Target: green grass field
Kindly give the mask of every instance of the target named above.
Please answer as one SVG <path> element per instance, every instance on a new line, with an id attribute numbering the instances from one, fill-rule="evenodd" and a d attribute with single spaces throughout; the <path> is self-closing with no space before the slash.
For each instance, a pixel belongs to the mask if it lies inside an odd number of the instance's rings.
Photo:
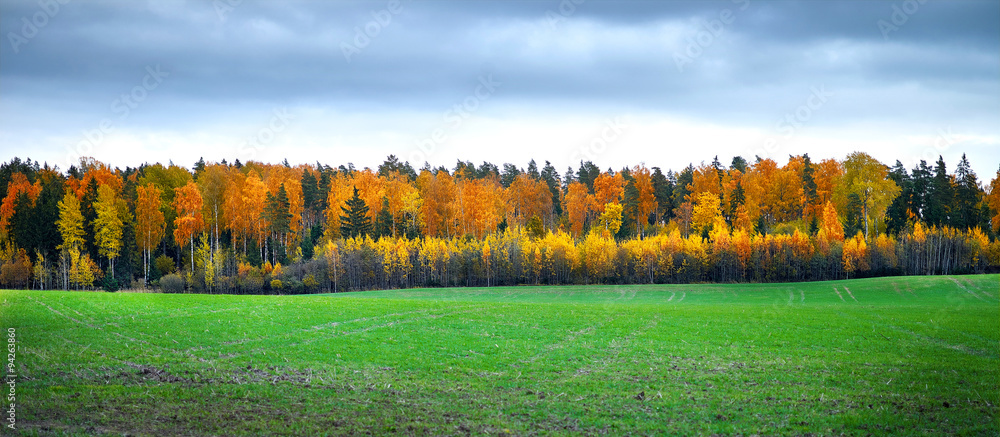
<path id="1" fill-rule="evenodd" d="M 741 285 L 573 286 L 403 290 L 304 296 L 238 296 L 0 291 L 2 328 L 16 327 L 17 427 L 27 434 L 234 435 L 287 434 L 610 434 L 818 434 L 997 435 L 1000 398 L 1000 275 L 888 278 L 816 283 Z"/>

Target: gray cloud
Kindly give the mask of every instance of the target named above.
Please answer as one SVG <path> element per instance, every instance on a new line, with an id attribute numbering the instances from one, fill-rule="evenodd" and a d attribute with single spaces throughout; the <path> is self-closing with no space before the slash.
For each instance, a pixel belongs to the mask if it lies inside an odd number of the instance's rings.
<path id="1" fill-rule="evenodd" d="M 60 113 L 73 130 L 107 113 L 112 101 L 141 82 L 148 66 L 159 66 L 171 76 L 156 93 L 157 103 L 128 121 L 133 125 L 178 130 L 232 117 L 237 110 L 285 105 L 319 106 L 341 111 L 376 112 L 389 108 L 438 113 L 469 93 L 481 75 L 495 75 L 505 86 L 494 99 L 512 107 L 567 109 L 596 112 L 631 111 L 680 114 L 722 124 L 766 126 L 807 99 L 813 87 L 824 86 L 839 96 L 814 123 L 829 125 L 870 121 L 959 124 L 996 134 L 996 127 L 984 123 L 1000 114 L 996 97 L 1000 92 L 1000 3 L 993 1 L 927 1 L 911 14 L 900 12 L 908 2 L 868 1 L 805 2 L 725 1 L 697 2 L 607 1 L 471 2 L 403 1 L 400 13 L 384 12 L 389 1 L 273 2 L 247 0 L 218 12 L 219 1 L 73 2 L 61 6 L 26 43 L 14 44 L 11 35 L 25 35 L 25 21 L 45 11 L 37 1 L 0 2 L 0 91 L 0 114 L 30 122 L 33 114 Z M 675 58 L 712 30 L 727 9 L 734 17 L 680 72 Z M 342 44 L 354 44 L 358 32 L 386 13 L 392 21 L 347 61 Z M 886 38 L 877 23 L 906 18 Z M 0 125 L 8 135 L 33 126 Z M 59 126 L 52 119 L 34 121 L 39 126 Z"/>

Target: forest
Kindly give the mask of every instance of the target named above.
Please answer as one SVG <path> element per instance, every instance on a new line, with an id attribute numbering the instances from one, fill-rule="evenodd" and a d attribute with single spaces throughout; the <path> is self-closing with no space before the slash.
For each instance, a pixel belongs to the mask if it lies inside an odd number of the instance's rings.
<path id="1" fill-rule="evenodd" d="M 668 171 L 642 164 L 614 171 L 585 161 L 561 174 L 547 161 L 540 169 L 533 159 L 524 169 L 512 164 L 457 162 L 453 169 L 426 165 L 418 170 L 391 155 L 376 169 L 348 166 L 308 165 L 197 161 L 190 169 L 172 163 L 120 169 L 87 157 L 65 171 L 16 157 L 0 166 L 0 287 L 12 288 L 88 290 L 148 289 L 169 292 L 283 294 L 419 287 L 537 284 L 599 284 L 808 281 L 872 276 L 977 273 L 1000 270 L 1000 169 L 990 183 L 980 182 L 964 155 L 951 174 L 942 157 L 932 164 L 922 161 L 909 171 L 899 160 L 892 167 L 857 151 L 842 160 L 792 156 L 781 166 L 771 159 L 735 157 L 728 166 L 717 160 Z"/>

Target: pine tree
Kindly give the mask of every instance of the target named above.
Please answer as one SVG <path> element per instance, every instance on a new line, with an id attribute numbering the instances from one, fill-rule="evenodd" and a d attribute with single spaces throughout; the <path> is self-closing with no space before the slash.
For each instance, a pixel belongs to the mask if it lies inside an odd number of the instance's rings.
<path id="1" fill-rule="evenodd" d="M 344 214 L 340 216 L 341 226 L 341 236 L 344 238 L 356 238 L 365 236 L 371 234 L 372 230 L 371 220 L 368 216 L 369 208 L 360 197 L 357 187 L 354 187 L 352 198 L 347 201 L 346 206 L 341 208 Z"/>

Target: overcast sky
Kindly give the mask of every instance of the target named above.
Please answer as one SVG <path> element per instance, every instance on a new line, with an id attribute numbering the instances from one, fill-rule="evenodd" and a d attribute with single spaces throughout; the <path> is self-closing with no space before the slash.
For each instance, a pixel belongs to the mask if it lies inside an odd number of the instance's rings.
<path id="1" fill-rule="evenodd" d="M 28 157 L 66 167 L 83 155 L 121 166 L 169 160 L 190 167 L 197 159 L 339 164 L 376 167 L 391 153 L 414 165 L 453 166 L 457 159 L 526 165 L 528 160 L 551 161 L 561 173 L 585 159 L 615 169 L 640 163 L 674 170 L 718 157 L 727 165 L 734 155 L 772 157 L 782 165 L 790 154 L 809 153 L 812 159 L 839 158 L 860 149 L 891 165 L 898 159 L 911 169 L 917 160 L 944 156 L 951 170 L 965 152 L 982 180 L 995 176 L 1000 160 L 1000 2 L 920 1 L 772 2 L 768 1 L 618 2 L 589 0 L 537 1 L 285 1 L 219 0 L 93 1 L 1 1 L 0 10 L 0 159 Z"/>

